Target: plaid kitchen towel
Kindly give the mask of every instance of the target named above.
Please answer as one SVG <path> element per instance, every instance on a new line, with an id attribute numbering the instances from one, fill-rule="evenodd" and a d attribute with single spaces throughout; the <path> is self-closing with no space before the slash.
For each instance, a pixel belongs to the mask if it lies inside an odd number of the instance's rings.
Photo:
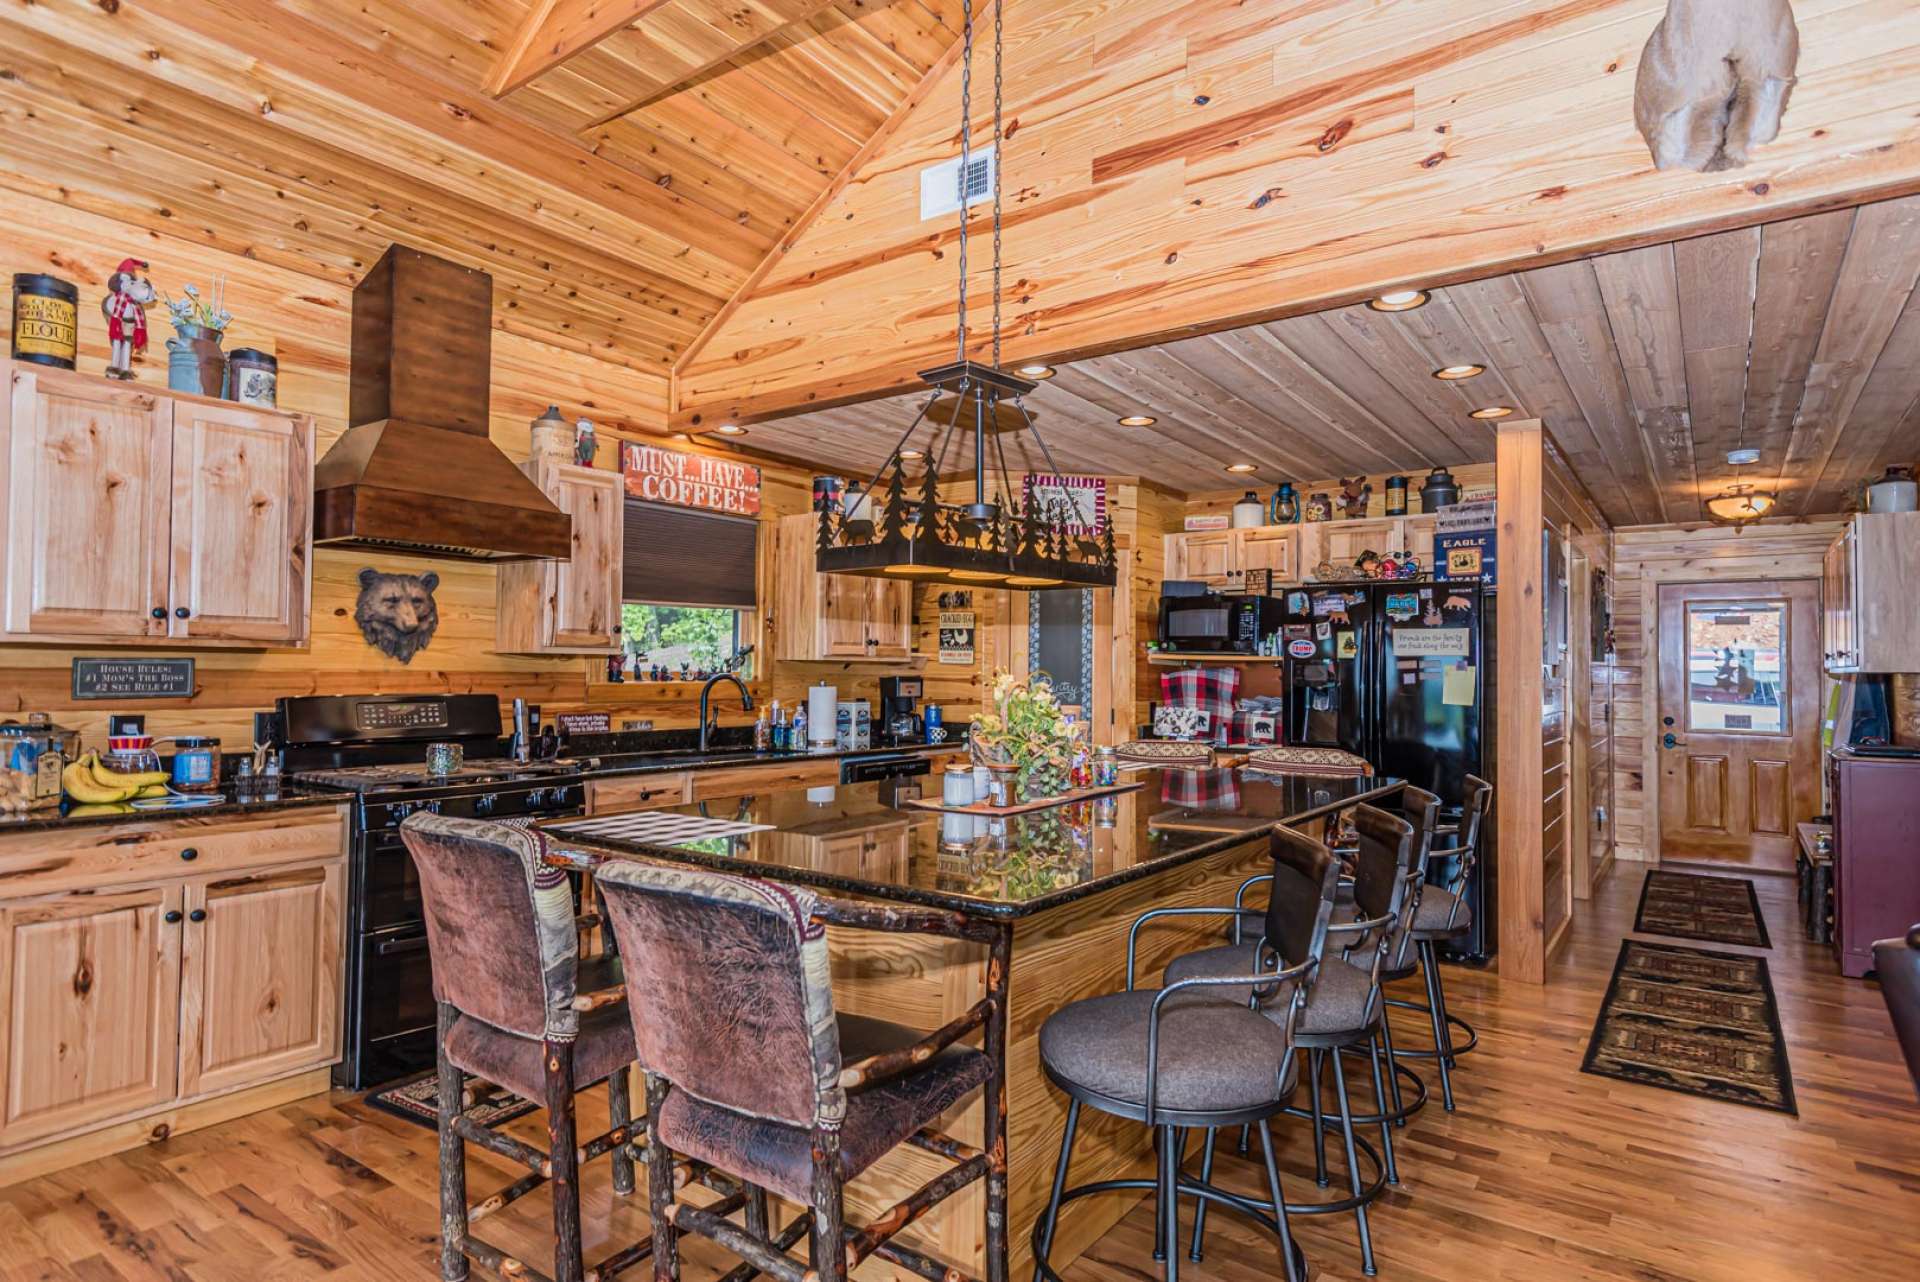
<path id="1" fill-rule="evenodd" d="M 1242 674 L 1236 667 L 1174 669 L 1161 674 L 1162 703 L 1170 706 L 1199 708 L 1209 712 L 1213 726 L 1225 728 L 1232 716 Z"/>
<path id="2" fill-rule="evenodd" d="M 1161 800 L 1165 804 L 1210 811 L 1231 811 L 1239 808 L 1241 801 L 1238 771 L 1230 768 L 1208 769 L 1170 769 L 1163 774 Z"/>

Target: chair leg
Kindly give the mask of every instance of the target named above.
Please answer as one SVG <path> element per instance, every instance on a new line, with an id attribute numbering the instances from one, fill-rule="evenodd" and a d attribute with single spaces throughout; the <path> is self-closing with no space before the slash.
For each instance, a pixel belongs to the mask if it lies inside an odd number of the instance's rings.
<path id="1" fill-rule="evenodd" d="M 1390 1096 L 1382 1074 L 1382 1055 L 1378 1030 L 1368 1041 L 1368 1051 L 1377 1110 L 1383 1119 L 1380 1125 L 1383 1160 L 1387 1182 L 1393 1185 L 1399 1185 L 1392 1135 L 1394 1125 L 1385 1119 L 1390 1110 L 1389 1105 Z M 1393 1076 L 1390 1060 L 1386 1076 Z M 1382 1022 L 1386 1018 L 1383 1005 Z"/>
<path id="2" fill-rule="evenodd" d="M 1440 1048 L 1444 1050 L 1442 1061 L 1449 1070 L 1457 1068 L 1451 1024 L 1444 987 L 1444 973 L 1439 964 L 1436 945 L 1433 952 L 1434 962 L 1432 971 L 1434 992 L 1436 1000 L 1435 1004 L 1442 1041 Z"/>
<path id="3" fill-rule="evenodd" d="M 1324 1052 L 1319 1049 L 1309 1051 L 1310 1063 L 1310 1100 L 1315 1158 L 1315 1176 L 1318 1187 L 1328 1187 L 1330 1182 L 1327 1165 L 1322 1098 L 1322 1073 Z"/>
<path id="4" fill-rule="evenodd" d="M 609 1120 L 612 1129 L 632 1129 L 630 1070 L 626 1065 L 614 1070 L 608 1081 Z M 623 1144 L 615 1147 L 611 1154 L 612 1188 L 617 1195 L 631 1195 L 635 1190 L 634 1162 L 631 1149 Z"/>
<path id="5" fill-rule="evenodd" d="M 1393 1102 L 1393 1111 L 1398 1114 L 1404 1110 L 1404 1103 L 1391 1032 L 1391 1007 L 1383 1003 L 1381 1022 L 1381 1038 L 1386 1057 L 1386 1075 Z M 1408 1118 L 1400 1117 L 1393 1123 L 1398 1128 L 1405 1128 Z"/>
<path id="6" fill-rule="evenodd" d="M 1164 1262 L 1162 1272 L 1164 1282 L 1179 1282 L 1179 1232 L 1178 1209 L 1179 1147 L 1174 1127 L 1161 1127 L 1159 1134 L 1161 1145 L 1157 1194 L 1162 1208 L 1161 1254 Z"/>
<path id="7" fill-rule="evenodd" d="M 1444 999 L 1438 978 L 1437 951 L 1431 942 L 1422 941 L 1419 946 L 1423 976 L 1435 1043 L 1435 1061 L 1442 1089 L 1443 1106 L 1447 1112 L 1454 1112 L 1455 1104 L 1451 1085 L 1450 1048 L 1444 1006 Z"/>
<path id="8" fill-rule="evenodd" d="M 748 1232 L 759 1238 L 767 1239 L 771 1237 L 768 1209 L 768 1195 L 763 1187 L 751 1184 L 746 1184 L 746 1203 L 744 1209 L 744 1225 Z"/>
<path id="9" fill-rule="evenodd" d="M 1259 1124 L 1269 1188 L 1279 1232 L 1286 1282 L 1305 1282 L 1299 1276 L 1296 1264 L 1294 1247 L 1275 1157 L 1269 1123 L 1263 1119 Z"/>
<path id="10" fill-rule="evenodd" d="M 1334 1049 L 1328 1056 L 1332 1062 L 1340 1109 L 1341 1127 L 1352 1190 L 1356 1197 L 1364 1193 L 1364 1184 L 1357 1156 L 1353 1124 L 1351 1120 L 1352 1109 L 1340 1053 Z M 1367 1206 L 1363 1203 L 1355 1207 L 1355 1212 L 1362 1254 L 1363 1270 L 1370 1277 L 1377 1273 L 1370 1236 Z"/>
<path id="11" fill-rule="evenodd" d="M 584 1282 L 585 1271 L 581 1237 L 578 1173 L 578 1151 L 574 1107 L 573 1042 L 548 1040 L 543 1049 L 549 1156 L 552 1166 L 551 1189 L 554 1239 L 554 1282 Z"/>
<path id="12" fill-rule="evenodd" d="M 437 1066 L 438 1141 L 441 1219 L 441 1276 L 445 1282 L 462 1282 L 469 1276 L 469 1263 L 465 1253 L 468 1231 L 468 1221 L 464 1142 L 453 1128 L 453 1121 L 462 1111 L 463 1074 L 448 1058 L 445 1045 L 457 1012 L 450 1003 L 438 1003 Z"/>
<path id="13" fill-rule="evenodd" d="M 671 1213 L 675 1198 L 672 1169 L 673 1155 L 658 1134 L 657 1121 L 668 1087 L 665 1079 L 646 1073 L 646 1101 L 647 1163 L 653 1246 L 653 1275 L 656 1282 L 679 1282 L 678 1232 L 672 1225 Z"/>
<path id="14" fill-rule="evenodd" d="M 1196 1263 L 1202 1262 L 1205 1226 L 1209 1204 L 1209 1200 L 1203 1197 L 1196 1199 L 1196 1216 L 1189 1254 L 1190 1259 Z M 1208 1128 L 1204 1140 L 1201 1173 L 1201 1183 L 1211 1184 L 1217 1132 L 1216 1128 Z"/>
<path id="15" fill-rule="evenodd" d="M 813 1221 L 810 1243 L 811 1274 L 821 1282 L 844 1282 L 848 1275 L 844 1226 L 844 1190 L 840 1172 L 840 1131 L 816 1126 L 811 1134 L 813 1168 L 811 1197 Z"/>
<path id="16" fill-rule="evenodd" d="M 1039 1250 L 1035 1263 L 1033 1282 L 1043 1282 L 1042 1266 L 1049 1258 L 1062 1197 L 1066 1186 L 1071 1151 L 1076 1132 L 1081 1104 L 1075 1099 L 1070 1101 L 1049 1202 L 1043 1216 Z"/>

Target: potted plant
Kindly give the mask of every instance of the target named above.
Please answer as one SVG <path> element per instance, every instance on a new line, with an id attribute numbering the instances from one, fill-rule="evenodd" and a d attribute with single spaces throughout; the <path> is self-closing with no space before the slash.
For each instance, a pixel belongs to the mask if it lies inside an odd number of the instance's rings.
<path id="1" fill-rule="evenodd" d="M 972 755 L 976 763 L 1013 776 L 1015 796 L 1022 802 L 1060 795 L 1068 788 L 1075 735 L 1044 673 L 1023 679 L 1002 671 L 995 676 L 989 708 L 972 726 Z"/>
<path id="2" fill-rule="evenodd" d="M 196 286 L 189 284 L 183 287 L 183 298 L 165 298 L 165 305 L 178 337 L 166 341 L 169 352 L 169 389 L 218 398 L 224 396 L 227 366 L 221 343 L 233 317 L 223 306 L 224 282 L 215 278 L 213 302 L 203 300 Z"/>

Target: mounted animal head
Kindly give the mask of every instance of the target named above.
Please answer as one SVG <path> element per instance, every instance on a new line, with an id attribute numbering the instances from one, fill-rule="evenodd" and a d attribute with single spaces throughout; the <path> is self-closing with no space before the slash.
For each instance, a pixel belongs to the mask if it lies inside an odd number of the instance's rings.
<path id="1" fill-rule="evenodd" d="M 369 644 L 404 665 L 430 643 L 438 624 L 437 606 L 433 594 L 439 583 L 437 574 L 412 575 L 383 573 L 370 567 L 359 571 L 360 591 L 356 603 L 354 619 Z"/>
<path id="2" fill-rule="evenodd" d="M 1799 48 L 1798 30 L 1788 0 L 1668 0 L 1666 12 L 1642 53 L 1635 85 L 1635 120 L 1660 169 L 1684 168 L 1712 172 L 1746 165 L 1753 147 L 1775 140 L 1795 78 Z"/>

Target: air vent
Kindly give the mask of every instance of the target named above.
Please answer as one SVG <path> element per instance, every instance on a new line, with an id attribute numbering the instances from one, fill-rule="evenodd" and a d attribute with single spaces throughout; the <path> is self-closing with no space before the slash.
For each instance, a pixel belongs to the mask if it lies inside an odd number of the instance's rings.
<path id="1" fill-rule="evenodd" d="M 963 182 L 960 156 L 923 169 L 920 176 L 920 218 L 925 220 L 955 213 L 960 209 L 963 191 L 967 206 L 991 200 L 997 180 L 997 148 L 990 144 L 970 152 Z"/>

